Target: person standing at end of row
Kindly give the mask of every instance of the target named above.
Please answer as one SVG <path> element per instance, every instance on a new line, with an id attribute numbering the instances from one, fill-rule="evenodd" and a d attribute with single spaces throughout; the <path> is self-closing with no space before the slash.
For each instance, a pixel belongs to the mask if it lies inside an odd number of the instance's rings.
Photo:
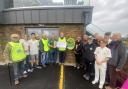
<path id="1" fill-rule="evenodd" d="M 112 57 L 108 62 L 108 68 L 109 78 L 110 82 L 109 80 L 109 86 L 106 86 L 106 89 L 116 89 L 117 86 L 116 83 L 118 79 L 118 75 L 122 70 L 124 66 L 124 64 L 125 64 L 127 60 L 127 56 L 126 47 L 122 41 L 121 38 L 121 34 L 119 33 L 114 33 L 112 36 L 112 41 L 108 47 L 111 49 Z"/>
<path id="2" fill-rule="evenodd" d="M 12 34 L 11 37 L 11 42 L 8 42 L 5 48 L 4 53 L 4 57 L 6 60 L 5 59 L 6 64 L 7 64 L 11 62 L 12 63 L 14 76 L 14 81 L 15 85 L 16 85 L 20 83 L 19 80 L 19 79 L 23 77 L 25 78 L 28 76 L 23 74 L 24 68 L 24 61 L 26 57 L 25 51 L 23 46 L 22 43 L 19 42 L 19 35 L 17 34 Z"/>

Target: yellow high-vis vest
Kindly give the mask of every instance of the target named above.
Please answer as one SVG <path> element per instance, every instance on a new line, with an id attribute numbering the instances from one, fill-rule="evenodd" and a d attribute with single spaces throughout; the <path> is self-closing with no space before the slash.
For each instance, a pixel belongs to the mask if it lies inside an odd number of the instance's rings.
<path id="1" fill-rule="evenodd" d="M 59 40 L 57 41 L 66 43 L 66 38 L 65 37 L 61 39 L 59 36 Z M 65 48 L 59 48 L 59 51 L 65 51 L 67 49 Z"/>
<path id="2" fill-rule="evenodd" d="M 44 47 L 44 51 L 47 52 L 50 50 L 49 45 L 48 47 L 49 41 L 48 39 L 42 39 L 42 42 Z"/>
<path id="3" fill-rule="evenodd" d="M 11 60 L 14 62 L 19 62 L 25 60 L 26 56 L 22 43 L 9 42 L 9 43 L 11 47 L 11 53 L 10 57 L 11 55 Z"/>

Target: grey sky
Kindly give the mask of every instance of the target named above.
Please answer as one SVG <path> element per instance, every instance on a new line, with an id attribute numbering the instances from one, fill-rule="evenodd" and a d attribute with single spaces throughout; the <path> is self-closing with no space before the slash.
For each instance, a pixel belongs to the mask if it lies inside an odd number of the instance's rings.
<path id="1" fill-rule="evenodd" d="M 124 34 L 128 33 L 128 0 L 92 0 L 92 4 L 94 7 L 93 19 L 92 23 L 98 26 L 104 30 L 106 31 L 117 32 L 122 32 L 120 33 Z"/>

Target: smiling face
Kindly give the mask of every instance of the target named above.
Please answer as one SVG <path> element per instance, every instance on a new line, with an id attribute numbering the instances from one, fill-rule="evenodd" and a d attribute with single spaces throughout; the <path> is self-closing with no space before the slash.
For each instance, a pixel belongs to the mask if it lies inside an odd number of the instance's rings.
<path id="1" fill-rule="evenodd" d="M 17 34 L 12 34 L 11 37 L 11 41 L 15 42 L 19 42 L 19 35 Z"/>
<path id="2" fill-rule="evenodd" d="M 112 40 L 115 41 L 120 41 L 121 39 L 121 34 L 119 33 L 114 33 L 112 36 Z"/>
<path id="3" fill-rule="evenodd" d="M 76 40 L 78 42 L 82 41 L 81 40 L 81 37 L 77 37 Z"/>
<path id="4" fill-rule="evenodd" d="M 62 31 L 60 34 L 61 39 L 62 38 L 64 37 L 64 33 Z"/>
<path id="5" fill-rule="evenodd" d="M 88 41 L 88 36 L 86 35 L 84 35 L 83 38 L 84 41 Z"/>
<path id="6" fill-rule="evenodd" d="M 104 41 L 100 41 L 100 47 L 103 48 L 106 46 L 106 42 Z"/>

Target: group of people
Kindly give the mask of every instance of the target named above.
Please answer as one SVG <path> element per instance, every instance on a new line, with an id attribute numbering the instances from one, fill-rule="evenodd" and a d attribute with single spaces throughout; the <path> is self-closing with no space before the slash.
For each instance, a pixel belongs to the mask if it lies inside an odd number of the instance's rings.
<path id="1" fill-rule="evenodd" d="M 28 73 L 33 72 L 34 69 L 36 68 L 41 69 L 42 67 L 46 67 L 46 65 L 51 63 L 55 64 L 56 63 L 63 64 L 65 60 L 66 54 L 66 47 L 60 46 L 57 46 L 57 41 L 58 43 L 62 43 L 66 46 L 66 39 L 63 32 L 61 32 L 60 35 L 61 36 L 57 39 L 56 35 L 54 33 L 49 39 L 46 34 L 43 34 L 41 39 L 35 33 L 31 33 L 31 36 L 25 35 L 22 37 L 21 37 L 17 34 L 12 34 L 11 37 L 11 41 L 7 43 L 7 44 L 4 51 L 4 56 L 6 60 L 5 59 L 6 64 L 7 64 L 11 63 L 13 67 L 14 73 L 14 77 L 15 85 L 20 84 L 19 79 L 23 77 L 26 78 L 28 75 Z M 59 62 L 57 62 L 57 54 L 59 54 Z"/>
<path id="2" fill-rule="evenodd" d="M 104 36 L 101 36 L 97 33 L 96 32 L 95 37 L 93 40 L 91 36 L 84 35 L 82 39 L 79 35 L 79 37 L 77 37 L 76 42 L 74 53 L 75 53 L 76 61 L 76 65 L 77 69 L 84 66 L 85 72 L 86 73 L 82 76 L 87 80 L 91 80 L 93 85 L 99 82 L 99 88 L 102 89 L 107 82 L 107 86 L 104 87 L 107 89 L 117 89 L 116 83 L 118 79 L 118 73 L 121 72 L 123 67 L 126 62 L 127 59 L 126 48 L 122 41 L 121 34 L 119 33 L 115 33 L 111 36 L 112 35 L 108 32 L 104 34 Z"/>
<path id="3" fill-rule="evenodd" d="M 93 80 L 91 84 L 95 84 L 99 82 L 99 88 L 102 89 L 106 81 L 110 85 L 105 87 L 107 88 L 105 89 L 116 89 L 116 82 L 118 78 L 118 74 L 122 69 L 127 59 L 126 48 L 121 39 L 121 34 L 119 33 L 114 33 L 111 37 L 110 33 L 105 33 L 105 35 L 101 36 L 97 33 L 96 33 L 94 38 L 90 36 L 85 35 L 81 36 L 77 36 L 76 39 L 74 46 L 74 49 L 73 49 L 76 61 L 76 63 L 75 67 L 78 69 L 82 67 L 85 71 L 85 74 L 82 76 L 87 80 Z M 11 37 L 11 41 L 7 43 L 7 44 L 4 51 L 4 56 L 7 64 L 10 63 L 12 64 L 14 72 L 14 77 L 15 85 L 20 84 L 19 79 L 23 77 L 27 77 L 29 72 L 33 72 L 34 68 L 36 68 L 40 69 L 47 66 L 47 64 L 52 63 L 57 63 L 57 58 L 59 54 L 59 63 L 62 64 L 65 62 L 66 54 L 66 52 L 67 40 L 63 32 L 61 32 L 59 37 L 57 39 L 56 34 L 52 34 L 52 35 L 49 39 L 46 34 L 42 34 L 42 38 L 38 37 L 35 33 L 31 33 L 31 36 L 25 35 L 21 39 L 18 34 L 12 34 Z M 62 44 L 59 47 L 58 44 Z"/>

